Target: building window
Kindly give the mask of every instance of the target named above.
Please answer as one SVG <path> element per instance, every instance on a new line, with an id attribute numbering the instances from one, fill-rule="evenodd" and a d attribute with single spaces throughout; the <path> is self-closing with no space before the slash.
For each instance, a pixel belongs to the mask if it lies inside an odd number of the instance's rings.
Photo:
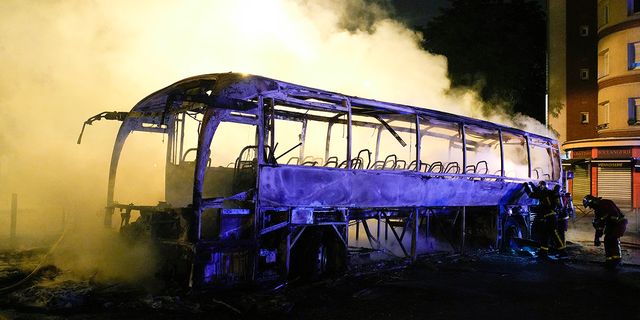
<path id="1" fill-rule="evenodd" d="M 609 3 L 607 2 L 603 4 L 602 3 L 601 8 L 602 8 L 600 13 L 599 16 L 599 27 L 600 27 L 608 23 L 609 23 Z"/>
<path id="2" fill-rule="evenodd" d="M 609 73 L 609 51 L 608 49 L 603 51 L 598 55 L 598 64 L 599 78 L 606 77 Z"/>
<path id="3" fill-rule="evenodd" d="M 629 125 L 639 125 L 640 123 L 640 98 L 636 97 L 633 97 L 628 99 L 628 113 L 629 117 L 628 122 Z"/>
<path id="4" fill-rule="evenodd" d="M 581 26 L 580 29 L 580 35 L 583 37 L 587 37 L 589 34 L 589 26 Z"/>
<path id="5" fill-rule="evenodd" d="M 588 124 L 589 122 L 589 113 L 587 112 L 581 112 L 580 117 L 581 115 L 581 123 L 584 124 Z"/>
<path id="6" fill-rule="evenodd" d="M 589 69 L 581 69 L 580 72 L 580 76 L 581 80 L 588 80 L 589 78 Z"/>
<path id="7" fill-rule="evenodd" d="M 640 13 L 640 0 L 627 0 L 628 11 L 628 15 L 632 15 L 638 13 Z"/>
<path id="8" fill-rule="evenodd" d="M 633 43 L 629 43 L 628 46 L 628 70 L 640 69 L 640 42 L 635 42 Z"/>
<path id="9" fill-rule="evenodd" d="M 609 101 L 601 103 L 598 106 L 598 124 L 597 129 L 599 130 L 603 129 L 607 129 L 609 126 Z"/>

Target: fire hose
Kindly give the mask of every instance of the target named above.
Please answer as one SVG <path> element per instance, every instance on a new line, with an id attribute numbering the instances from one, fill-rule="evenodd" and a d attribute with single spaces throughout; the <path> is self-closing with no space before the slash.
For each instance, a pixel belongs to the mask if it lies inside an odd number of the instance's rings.
<path id="1" fill-rule="evenodd" d="M 61 235 L 58 240 L 54 243 L 46 254 L 42 258 L 36 267 L 31 273 L 21 280 L 14 284 L 3 288 L 0 288 L 0 292 L 10 291 L 17 288 L 22 285 L 28 281 L 42 268 L 43 264 L 46 259 L 55 249 L 65 236 L 68 229 L 69 223 L 67 223 Z"/>

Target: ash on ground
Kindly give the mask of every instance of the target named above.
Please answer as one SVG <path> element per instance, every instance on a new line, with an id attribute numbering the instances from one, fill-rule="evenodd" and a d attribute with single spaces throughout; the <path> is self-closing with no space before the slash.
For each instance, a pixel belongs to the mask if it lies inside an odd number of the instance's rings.
<path id="1" fill-rule="evenodd" d="M 593 246 L 593 231 L 585 220 L 573 222 L 568 233 L 567 258 L 540 259 L 536 257 L 536 246 L 523 245 L 503 252 L 484 250 L 453 254 L 444 252 L 421 256 L 414 262 L 383 254 L 374 259 L 356 261 L 344 275 L 311 283 L 303 283 L 295 279 L 288 282 L 225 292 L 149 291 L 149 286 L 125 282 L 106 283 L 94 275 L 78 274 L 42 260 L 49 248 L 0 249 L 0 288 L 8 288 L 30 275 L 29 281 L 0 293 L 0 319 L 158 319 L 259 319 L 475 319 L 490 316 L 495 319 L 543 319 L 591 319 L 614 316 L 639 319 L 640 275 L 638 233 L 631 229 L 623 239 L 623 266 L 612 271 L 603 268 L 604 248 Z M 39 265 L 38 272 L 30 274 Z"/>

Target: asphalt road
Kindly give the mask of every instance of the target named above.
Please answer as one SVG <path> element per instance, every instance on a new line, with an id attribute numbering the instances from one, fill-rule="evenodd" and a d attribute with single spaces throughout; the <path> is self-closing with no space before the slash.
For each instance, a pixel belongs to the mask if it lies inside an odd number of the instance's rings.
<path id="1" fill-rule="evenodd" d="M 41 281 L 9 293 L 0 293 L 0 319 L 256 319 L 532 319 L 640 319 L 640 268 L 638 241 L 637 232 L 628 232 L 623 239 L 623 266 L 615 270 L 603 269 L 604 249 L 591 244 L 593 235 L 588 217 L 573 222 L 568 237 L 568 258 L 543 260 L 535 257 L 529 250 L 516 251 L 510 254 L 501 254 L 491 251 L 473 252 L 451 255 L 438 254 L 423 256 L 410 266 L 405 267 L 397 261 L 383 260 L 355 267 L 346 275 L 312 284 L 290 283 L 282 285 L 232 292 L 191 294 L 177 293 L 150 294 L 133 286 L 122 284 L 92 286 L 91 282 L 52 281 L 63 277 L 64 271 L 52 267 L 40 277 Z"/>

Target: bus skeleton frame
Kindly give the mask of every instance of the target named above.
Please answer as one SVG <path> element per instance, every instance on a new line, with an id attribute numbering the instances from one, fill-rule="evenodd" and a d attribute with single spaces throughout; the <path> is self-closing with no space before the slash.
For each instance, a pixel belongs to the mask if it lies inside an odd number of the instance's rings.
<path id="1" fill-rule="evenodd" d="M 227 73 L 196 76 L 179 81 L 144 98 L 130 112 L 102 113 L 90 118 L 85 124 L 104 118 L 123 121 L 115 141 L 109 176 L 105 225 L 111 227 L 115 209 L 121 212 L 120 232 L 133 240 L 143 236 L 155 239 L 164 258 L 160 274 L 165 280 L 202 289 L 234 286 L 273 280 L 281 281 L 292 276 L 314 279 L 322 275 L 341 272 L 357 252 L 350 244 L 354 231 L 356 241 L 362 229 L 372 250 L 381 249 L 390 229 L 405 259 L 414 262 L 418 253 L 419 229 L 423 226 L 426 239 L 437 227 L 455 252 L 465 250 L 468 231 L 478 232 L 466 216 L 472 215 L 493 234 L 489 236 L 491 247 L 505 246 L 512 237 L 530 238 L 531 207 L 538 202 L 525 195 L 522 183 L 545 179 L 548 184 L 558 184 L 562 175 L 557 140 L 489 122 L 432 110 L 350 96 L 302 86 L 259 76 Z M 133 130 L 167 134 L 166 198 L 157 205 L 119 204 L 114 198 L 118 163 L 127 137 Z M 218 127 L 223 121 L 255 126 L 255 144 L 245 147 L 231 168 L 209 168 L 211 143 Z M 462 153 L 461 161 L 424 163 L 421 158 L 428 146 L 421 142 L 428 128 L 442 125 L 457 133 L 458 142 L 451 141 Z M 307 120 L 327 123 L 325 164 L 303 160 Z M 505 169 L 505 139 L 508 135 L 516 139 L 526 154 L 526 177 L 509 177 Z M 276 119 L 302 122 L 299 144 L 276 156 Z M 386 129 L 403 148 L 413 148 L 414 159 L 401 159 L 391 154 L 383 160 L 379 157 L 380 135 Z M 376 151 L 353 152 L 352 129 L 356 127 L 369 127 L 378 129 Z M 499 152 L 499 170 L 493 175 L 488 170 L 494 161 L 470 162 L 468 153 L 486 140 Z M 329 155 L 331 128 L 337 124 L 346 128 L 346 155 L 341 163 Z M 185 116 L 202 114 L 196 149 L 184 150 Z M 546 150 L 549 173 L 532 168 L 532 150 L 535 146 Z M 279 159 L 299 147 L 300 155 L 291 166 Z M 409 119 L 407 127 L 397 126 L 391 119 L 397 115 Z M 489 132 L 485 137 L 471 141 L 470 129 Z M 409 145 L 401 138 L 402 134 L 419 137 Z M 185 161 L 186 154 L 193 151 L 197 153 L 193 162 Z M 137 221 L 130 222 L 132 210 L 141 213 Z M 191 177 L 178 182 L 181 170 Z M 224 184 L 225 191 L 206 191 Z M 376 222 L 377 231 L 369 227 L 370 222 Z M 213 235 L 207 228 L 213 224 Z"/>

